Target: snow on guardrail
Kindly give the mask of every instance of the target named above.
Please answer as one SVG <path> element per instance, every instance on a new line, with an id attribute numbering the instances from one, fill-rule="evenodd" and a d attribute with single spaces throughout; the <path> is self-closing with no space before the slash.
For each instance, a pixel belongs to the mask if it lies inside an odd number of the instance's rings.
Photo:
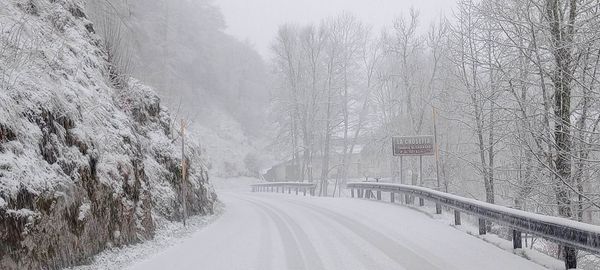
<path id="1" fill-rule="evenodd" d="M 450 207 L 456 211 L 464 212 L 479 217 L 481 226 L 481 219 L 491 221 L 509 227 L 518 233 L 518 242 L 521 238 L 519 233 L 523 232 L 527 232 L 557 243 L 563 245 L 598 254 L 600 254 L 600 226 L 597 226 L 568 219 L 537 214 L 471 199 L 458 196 L 422 187 L 398 184 L 365 182 L 347 183 L 347 188 L 352 190 L 352 194 L 354 194 L 354 189 L 358 190 L 358 196 L 362 197 L 363 191 L 373 191 L 396 193 L 411 195 Z M 519 242 L 515 247 L 521 247 Z"/>
<path id="2" fill-rule="evenodd" d="M 252 192 L 278 192 L 285 193 L 286 187 L 289 194 L 295 189 L 296 196 L 301 190 L 305 196 L 309 191 L 310 195 L 314 195 L 316 187 L 316 183 L 296 182 L 269 182 L 265 183 L 260 183 L 251 185 Z"/>

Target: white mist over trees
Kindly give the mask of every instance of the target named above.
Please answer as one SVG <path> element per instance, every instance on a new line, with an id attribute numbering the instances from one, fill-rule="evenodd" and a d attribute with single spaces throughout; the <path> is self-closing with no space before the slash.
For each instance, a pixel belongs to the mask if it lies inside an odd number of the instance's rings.
<path id="1" fill-rule="evenodd" d="M 182 108 L 192 117 L 197 117 L 202 120 L 203 107 L 212 102 L 217 102 L 254 132 L 260 125 L 261 112 L 268 103 L 268 89 L 265 88 L 266 70 L 261 58 L 249 44 L 241 42 L 224 33 L 225 25 L 224 19 L 216 6 L 210 0 L 194 1 L 172 1 L 162 0 L 140 1 L 93 1 L 87 5 L 96 13 L 106 18 L 108 26 L 101 24 L 100 30 L 108 36 L 117 35 L 102 30 L 114 31 L 115 27 L 120 33 L 119 43 L 126 47 L 132 63 L 131 72 L 141 79 L 148 82 L 160 91 L 171 106 L 177 106 L 181 103 Z"/>
<path id="2" fill-rule="evenodd" d="M 88 1 L 87 5 L 98 31 L 115 49 L 115 54 L 125 59 L 115 62 L 123 64 L 119 68 L 154 87 L 174 113 L 174 118 L 185 118 L 199 134 L 200 143 L 207 147 L 218 174 L 255 174 L 255 165 L 244 161 L 260 158 L 260 144 L 252 141 L 264 137 L 265 117 L 269 102 L 269 89 L 267 85 L 267 68 L 259 54 L 246 42 L 242 42 L 224 33 L 225 21 L 220 11 L 211 0 L 186 1 L 182 0 L 132 0 L 107 0 L 103 1 Z M 207 141 L 217 140 L 214 144 Z"/>
<path id="3" fill-rule="evenodd" d="M 406 10 L 383 31 L 372 29 L 348 13 L 307 25 L 288 24 L 281 26 L 273 45 L 275 74 L 278 81 L 273 112 L 278 125 L 277 147 L 298 167 L 297 180 L 318 182 L 322 194 L 333 194 L 328 179 L 333 178 L 338 187 L 348 180 L 349 157 L 357 145 L 364 145 L 361 158 L 372 164 L 363 168 L 365 177 L 398 177 L 397 159 L 391 157 L 390 142 L 393 135 L 428 135 L 433 133 L 433 109 L 437 112 L 440 148 L 440 178 L 443 190 L 535 212 L 561 216 L 587 222 L 599 222 L 600 183 L 598 179 L 598 133 L 600 96 L 597 91 L 600 56 L 598 5 L 596 1 L 569 1 L 549 0 L 507 1 L 493 0 L 473 1 L 461 0 L 451 15 L 433 22 L 420 22 L 418 10 Z M 405 158 L 405 184 L 418 179 L 418 161 Z M 434 162 L 427 159 L 424 179 L 435 177 Z M 312 171 L 316 159 L 321 171 Z"/>

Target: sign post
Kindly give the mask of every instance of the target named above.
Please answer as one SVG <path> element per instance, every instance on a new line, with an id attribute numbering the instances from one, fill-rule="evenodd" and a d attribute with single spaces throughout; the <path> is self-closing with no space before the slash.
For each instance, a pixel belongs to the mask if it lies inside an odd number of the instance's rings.
<path id="1" fill-rule="evenodd" d="M 428 136 L 403 136 L 393 137 L 392 140 L 393 156 L 400 158 L 400 180 L 401 184 L 404 184 L 403 179 L 403 156 L 419 156 L 419 183 L 423 184 L 422 156 L 431 156 L 435 155 L 435 140 L 434 136 L 426 135 Z M 420 204 L 423 202 L 420 198 Z"/>

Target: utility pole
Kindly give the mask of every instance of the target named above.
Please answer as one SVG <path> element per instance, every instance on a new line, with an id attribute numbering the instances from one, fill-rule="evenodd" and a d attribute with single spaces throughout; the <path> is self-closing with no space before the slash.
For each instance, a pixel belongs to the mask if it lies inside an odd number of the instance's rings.
<path id="1" fill-rule="evenodd" d="M 186 192 L 186 182 L 187 170 L 186 166 L 185 149 L 185 123 L 183 119 L 181 121 L 181 130 L 182 152 L 181 167 L 182 165 L 181 174 L 181 187 L 183 215 L 183 223 L 185 227 L 186 225 L 187 213 Z"/>
<path id="2" fill-rule="evenodd" d="M 435 158 L 436 170 L 437 186 L 437 190 L 440 191 L 441 190 L 441 186 L 439 170 L 439 149 L 437 137 L 437 117 L 435 107 L 432 107 L 433 113 L 433 120 L 434 134 Z M 436 214 L 441 214 L 441 205 L 438 203 L 436 203 Z"/>
<path id="3" fill-rule="evenodd" d="M 441 187 L 441 185 L 439 173 L 439 149 L 437 137 L 437 116 L 435 108 L 433 108 L 433 116 L 434 136 L 435 156 L 436 169 L 437 187 L 439 191 Z"/>

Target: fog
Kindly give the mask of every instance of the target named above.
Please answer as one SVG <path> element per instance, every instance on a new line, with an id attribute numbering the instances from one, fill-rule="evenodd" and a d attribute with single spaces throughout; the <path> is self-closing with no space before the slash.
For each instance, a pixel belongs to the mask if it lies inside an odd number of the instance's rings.
<path id="1" fill-rule="evenodd" d="M 90 263 L 80 269 L 503 269 L 598 269 L 600 260 L 600 36 L 600 2 L 596 0 L 329 0 L 0 0 L 0 269 L 58 269 Z"/>
<path id="2" fill-rule="evenodd" d="M 323 19 L 337 15 L 343 12 L 352 13 L 363 21 L 377 29 L 390 25 L 394 18 L 413 6 L 421 12 L 421 20 L 426 23 L 437 20 L 440 14 L 451 15 L 451 10 L 455 5 L 455 0 L 328 0 L 305 0 L 301 1 L 291 0 L 255 0 L 251 1 L 239 0 L 214 0 L 215 4 L 219 6 L 225 18 L 227 27 L 226 32 L 242 40 L 247 40 L 256 47 L 263 57 L 271 57 L 270 46 L 279 25 L 292 22 L 299 23 L 317 22 Z"/>

